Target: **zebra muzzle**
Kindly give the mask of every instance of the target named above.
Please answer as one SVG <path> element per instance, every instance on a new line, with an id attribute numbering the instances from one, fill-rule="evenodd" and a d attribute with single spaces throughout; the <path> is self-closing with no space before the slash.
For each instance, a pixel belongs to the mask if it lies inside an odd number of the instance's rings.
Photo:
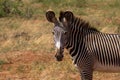
<path id="1" fill-rule="evenodd" d="M 56 50 L 56 52 L 55 56 L 57 61 L 62 61 L 63 57 L 64 57 L 63 52 L 64 52 L 64 48 L 60 47 L 62 48 Z"/>
<path id="2" fill-rule="evenodd" d="M 62 60 L 64 56 L 62 55 L 58 55 L 56 54 L 55 56 L 57 61 L 62 61 Z"/>

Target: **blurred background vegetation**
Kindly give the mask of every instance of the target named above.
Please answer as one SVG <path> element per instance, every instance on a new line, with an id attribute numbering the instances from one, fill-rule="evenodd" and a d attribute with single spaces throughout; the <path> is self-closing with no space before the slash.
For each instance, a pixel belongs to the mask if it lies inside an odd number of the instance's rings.
<path id="1" fill-rule="evenodd" d="M 0 46 L 0 52 L 3 53 L 10 51 L 21 51 L 27 50 L 38 51 L 40 50 L 48 52 L 50 51 L 54 51 L 52 37 L 51 33 L 52 27 L 53 25 L 47 22 L 46 18 L 45 17 L 45 12 L 50 9 L 51 10 L 55 11 L 55 12 L 57 16 L 59 15 L 59 11 L 63 10 L 63 11 L 67 10 L 71 10 L 76 16 L 80 17 L 89 22 L 90 22 L 91 25 L 95 27 L 99 30 L 103 32 L 114 33 L 120 33 L 120 0 L 76 0 L 78 1 L 72 0 L 0 0 Z"/>
<path id="2" fill-rule="evenodd" d="M 89 22 L 92 26 L 105 33 L 119 33 L 120 35 L 120 0 L 0 0 L 0 76 L 3 71 L 5 77 L 0 77 L 0 80 L 78 80 L 80 76 L 78 72 L 72 63 L 72 62 L 66 50 L 64 61 L 59 63 L 54 61 L 54 52 L 55 54 L 54 46 L 53 37 L 51 33 L 53 26 L 54 25 L 50 23 L 45 19 L 45 14 L 47 10 L 53 10 L 56 14 L 57 18 L 58 17 L 61 10 L 65 11 L 67 10 L 71 10 L 74 14 L 74 15 L 79 17 Z M 105 77 L 105 74 L 101 73 L 95 72 L 94 79 L 97 80 L 105 80 L 109 78 L 112 78 L 109 80 L 119 80 L 120 76 L 120 74 L 109 74 L 109 75 Z M 16 78 L 10 78 L 10 74 L 14 77 Z M 6 71 L 8 76 L 7 78 L 6 76 Z"/>

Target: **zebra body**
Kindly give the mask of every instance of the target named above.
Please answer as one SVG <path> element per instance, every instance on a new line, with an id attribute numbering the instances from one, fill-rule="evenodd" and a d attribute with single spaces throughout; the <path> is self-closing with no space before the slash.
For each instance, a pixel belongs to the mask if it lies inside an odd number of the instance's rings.
<path id="1" fill-rule="evenodd" d="M 56 54 L 57 55 L 56 58 L 61 61 L 61 60 L 63 56 L 63 47 L 69 50 L 70 55 L 72 56 L 73 62 L 77 67 L 79 70 L 81 74 L 81 79 L 84 80 L 92 80 L 93 71 L 98 71 L 115 72 L 120 72 L 120 34 L 108 34 L 100 32 L 97 30 L 91 27 L 88 22 L 86 22 L 83 20 L 74 16 L 72 12 L 68 11 L 64 12 L 60 12 L 59 21 L 55 21 L 58 19 L 54 18 L 55 19 L 51 18 L 51 16 L 55 16 L 55 14 L 52 15 L 47 13 L 47 17 L 48 21 L 52 22 L 56 25 L 55 26 L 57 25 L 59 29 L 55 29 L 54 27 L 54 33 L 61 34 L 60 38 L 59 36 L 59 41 L 61 44 L 59 45 L 59 49 L 56 50 L 58 50 Z M 56 42 L 56 38 L 55 36 L 55 40 Z M 65 34 L 63 33 L 68 32 Z M 58 38 L 58 35 L 54 35 L 57 36 Z M 61 30 L 62 28 L 63 30 L 63 31 Z"/>
<path id="2" fill-rule="evenodd" d="M 111 72 L 115 71 L 113 72 L 117 71 L 120 72 L 120 39 L 119 35 L 110 34 L 106 34 L 102 33 L 98 32 L 100 33 L 96 33 L 96 35 L 94 34 L 94 38 L 93 40 L 89 42 L 88 40 L 88 42 L 87 47 L 88 45 L 88 50 L 91 51 L 91 52 L 95 58 L 93 69 L 95 70 L 104 71 L 113 71 Z M 93 35 L 91 35 L 92 36 L 93 38 Z M 89 41 L 90 39 L 88 38 Z"/>
<path id="3" fill-rule="evenodd" d="M 71 47 L 66 48 L 70 51 L 70 53 L 73 58 L 75 64 L 76 64 L 80 61 L 77 61 L 80 59 L 76 57 L 79 57 L 77 56 L 84 53 L 84 51 L 80 51 L 81 48 L 84 47 L 84 50 L 86 48 L 85 52 L 88 53 L 94 57 L 93 59 L 95 60 L 94 63 L 93 69 L 95 70 L 104 71 L 119 71 L 120 73 L 120 35 L 116 34 L 108 34 L 102 33 L 98 31 L 95 31 L 89 28 L 87 29 L 89 30 L 84 29 L 86 30 L 83 30 L 82 34 L 84 35 L 83 40 L 77 41 L 78 39 L 78 36 L 79 37 L 81 38 L 81 35 L 80 34 L 75 36 L 74 34 L 74 37 L 77 37 L 77 38 L 75 38 L 74 39 L 74 40 L 70 42 L 80 42 L 82 43 L 78 43 L 78 45 L 82 44 L 80 45 L 83 47 L 80 47 L 76 45 L 76 44 L 74 45 L 80 48 L 77 48 L 75 47 L 71 48 Z M 73 26 L 77 24 L 74 21 L 75 24 L 74 24 L 70 27 L 74 28 L 79 26 Z M 71 51 L 74 50 L 73 48 L 76 48 L 76 49 L 77 50 L 75 51 Z M 70 45 L 69 43 L 68 47 Z M 86 46 L 82 46 L 82 45 L 84 45 Z M 78 20 L 74 20 L 76 21 Z M 75 39 L 77 39 L 76 41 Z M 86 44 L 83 44 L 84 43 Z"/>

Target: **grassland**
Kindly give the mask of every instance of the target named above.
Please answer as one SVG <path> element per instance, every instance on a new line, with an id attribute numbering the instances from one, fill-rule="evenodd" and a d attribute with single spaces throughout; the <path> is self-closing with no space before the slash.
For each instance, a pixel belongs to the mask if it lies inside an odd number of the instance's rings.
<path id="1" fill-rule="evenodd" d="M 0 80 L 79 80 L 80 76 L 79 77 L 79 73 L 72 63 L 72 62 L 69 55 L 67 51 L 65 53 L 65 57 L 63 61 L 61 62 L 56 62 L 54 58 L 54 46 L 52 38 L 53 38 L 51 33 L 53 26 L 53 25 L 46 20 L 45 16 L 45 12 L 50 9 L 54 11 L 58 17 L 59 11 L 64 10 L 62 11 L 69 10 L 73 11 L 75 15 L 84 19 L 85 20 L 90 22 L 90 24 L 102 32 L 107 33 L 120 33 L 120 1 L 118 0 L 76 0 L 78 1 L 67 0 L 22 0 L 22 6 L 15 2 L 14 4 L 7 3 L 10 7 L 10 13 L 6 13 L 2 12 L 2 8 L 0 5 L 0 46 Z M 94 75 L 94 80 L 119 80 L 120 76 L 120 74 L 118 73 L 105 73 L 95 72 Z M 10 1 L 18 1 L 16 0 L 7 0 Z M 5 0 L 0 0 L 0 2 L 3 1 Z"/>

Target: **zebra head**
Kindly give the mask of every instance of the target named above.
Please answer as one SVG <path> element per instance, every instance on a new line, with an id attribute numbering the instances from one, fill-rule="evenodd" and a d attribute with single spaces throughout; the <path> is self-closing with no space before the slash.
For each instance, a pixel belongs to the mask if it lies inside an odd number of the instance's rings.
<path id="1" fill-rule="evenodd" d="M 48 21 L 54 23 L 53 33 L 52 31 L 54 38 L 55 45 L 56 49 L 56 53 L 55 56 L 57 60 L 58 61 L 62 61 L 63 57 L 63 54 L 65 46 L 66 43 L 68 38 L 67 37 L 67 33 L 68 35 L 67 30 L 60 21 L 59 22 L 55 16 L 55 13 L 53 11 L 49 11 L 47 12 L 46 13 L 46 17 Z"/>

